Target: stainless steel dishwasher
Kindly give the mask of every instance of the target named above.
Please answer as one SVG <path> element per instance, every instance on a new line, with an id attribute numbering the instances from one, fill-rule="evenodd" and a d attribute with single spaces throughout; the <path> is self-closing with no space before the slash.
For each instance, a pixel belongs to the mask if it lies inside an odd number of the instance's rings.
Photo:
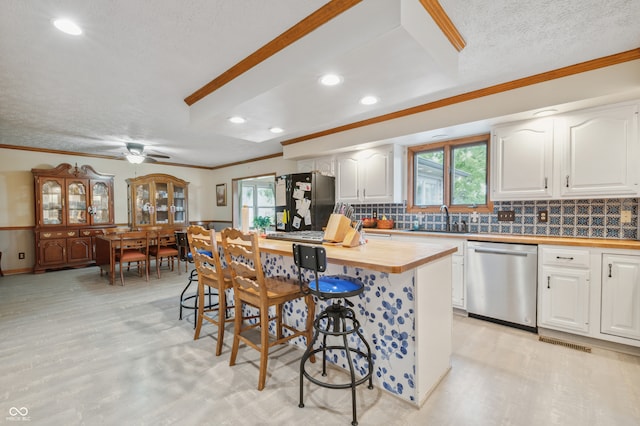
<path id="1" fill-rule="evenodd" d="M 479 318 L 535 332 L 537 331 L 537 245 L 498 243 L 469 241 L 467 245 L 467 309 L 470 316 Z"/>

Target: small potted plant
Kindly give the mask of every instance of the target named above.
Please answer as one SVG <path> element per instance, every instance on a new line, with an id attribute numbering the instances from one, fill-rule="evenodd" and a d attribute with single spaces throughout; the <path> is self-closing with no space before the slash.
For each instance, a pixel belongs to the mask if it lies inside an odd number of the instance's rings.
<path id="1" fill-rule="evenodd" d="M 258 216 L 253 219 L 253 224 L 258 233 L 262 236 L 266 235 L 266 228 L 270 226 L 271 224 L 271 217 L 269 216 Z"/>

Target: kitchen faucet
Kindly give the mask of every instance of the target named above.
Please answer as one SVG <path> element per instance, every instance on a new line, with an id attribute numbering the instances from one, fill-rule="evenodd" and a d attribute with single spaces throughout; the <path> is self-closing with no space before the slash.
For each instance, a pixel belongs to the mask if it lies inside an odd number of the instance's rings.
<path id="1" fill-rule="evenodd" d="M 450 231 L 450 221 L 449 212 L 448 208 L 446 204 L 444 204 L 440 207 L 440 211 L 445 213 L 445 231 Z"/>

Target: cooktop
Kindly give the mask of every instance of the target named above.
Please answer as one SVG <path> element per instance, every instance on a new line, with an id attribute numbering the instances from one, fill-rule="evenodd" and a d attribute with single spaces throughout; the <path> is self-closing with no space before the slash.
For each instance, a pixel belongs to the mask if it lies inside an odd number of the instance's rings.
<path id="1" fill-rule="evenodd" d="M 285 240 L 295 242 L 302 242 L 314 244 L 322 244 L 324 235 L 324 231 L 294 231 L 292 232 L 279 232 L 267 234 L 266 238 L 269 239 L 281 240 Z"/>

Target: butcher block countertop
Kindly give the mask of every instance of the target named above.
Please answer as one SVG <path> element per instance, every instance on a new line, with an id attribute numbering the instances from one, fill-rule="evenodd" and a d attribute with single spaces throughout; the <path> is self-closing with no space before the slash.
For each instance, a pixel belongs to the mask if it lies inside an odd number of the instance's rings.
<path id="1" fill-rule="evenodd" d="M 401 273 L 452 254 L 458 249 L 446 244 L 441 245 L 430 243 L 414 243 L 395 241 L 383 241 L 371 240 L 366 244 L 350 248 L 339 245 L 323 244 L 326 250 L 328 264 L 337 264 L 368 269 L 381 272 L 394 273 Z M 264 252 L 281 255 L 292 256 L 292 242 L 260 238 L 259 242 L 260 250 Z"/>
<path id="2" fill-rule="evenodd" d="M 528 244 L 562 245 L 573 246 L 592 247 L 622 249 L 640 250 L 640 241 L 635 240 L 623 239 L 588 238 L 544 236 L 528 235 L 498 234 L 476 233 L 453 233 L 418 231 L 412 231 L 396 229 L 366 229 L 365 232 L 375 234 L 388 234 L 420 237 L 420 236 L 432 238 L 458 238 L 468 240 L 479 241 L 513 243 Z"/>

